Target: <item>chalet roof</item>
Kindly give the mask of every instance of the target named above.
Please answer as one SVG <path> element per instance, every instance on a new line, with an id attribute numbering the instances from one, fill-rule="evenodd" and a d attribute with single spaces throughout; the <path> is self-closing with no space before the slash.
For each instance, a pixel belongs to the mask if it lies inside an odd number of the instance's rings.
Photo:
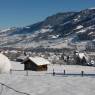
<path id="1" fill-rule="evenodd" d="M 87 59 L 85 60 L 89 60 L 89 56 L 88 58 L 87 54 L 83 53 L 80 53 L 78 54 L 81 59 L 84 57 Z"/>
<path id="2" fill-rule="evenodd" d="M 79 57 L 82 59 L 84 56 L 85 58 L 85 54 L 83 53 L 79 53 Z"/>
<path id="3" fill-rule="evenodd" d="M 47 60 L 41 57 L 29 57 L 28 59 L 32 61 L 37 65 L 47 65 L 51 63 Z"/>

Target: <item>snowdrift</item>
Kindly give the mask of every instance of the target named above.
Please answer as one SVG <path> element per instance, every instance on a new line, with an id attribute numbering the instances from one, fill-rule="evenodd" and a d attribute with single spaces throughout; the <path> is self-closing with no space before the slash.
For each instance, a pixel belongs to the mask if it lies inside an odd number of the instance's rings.
<path id="1" fill-rule="evenodd" d="M 9 59 L 4 55 L 0 53 L 0 73 L 8 73 L 10 71 L 11 67 L 11 63 Z"/>

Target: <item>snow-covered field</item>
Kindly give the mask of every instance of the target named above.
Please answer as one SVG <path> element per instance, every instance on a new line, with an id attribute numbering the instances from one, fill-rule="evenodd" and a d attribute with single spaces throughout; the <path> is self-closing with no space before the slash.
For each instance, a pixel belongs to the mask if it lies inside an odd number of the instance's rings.
<path id="1" fill-rule="evenodd" d="M 14 89 L 18 91 L 29 93 L 29 95 L 94 95 L 95 93 L 95 76 L 86 76 L 82 77 L 81 75 L 73 75 L 76 74 L 81 74 L 79 73 L 83 70 L 85 73 L 94 74 L 95 72 L 95 67 L 80 66 L 68 65 L 70 66 L 64 65 L 50 65 L 48 69 L 48 71 L 44 71 L 40 72 L 29 71 L 29 75 L 27 77 L 25 71 L 13 71 L 12 74 L 0 74 L 0 82 L 5 84 Z M 0 84 L 0 95 L 25 95 L 27 94 L 23 94 L 19 93 L 7 88 L 8 87 L 2 86 Z M 12 62 L 12 65 L 13 69 L 18 70 L 23 70 L 24 66 L 23 65 L 16 62 Z M 59 75 L 56 75 L 54 76 L 51 74 L 53 69 L 54 69 L 56 73 L 59 73 Z M 72 73 L 72 75 L 63 75 L 63 70 L 65 69 L 68 74 Z M 1 90 L 2 88 L 2 92 Z"/>

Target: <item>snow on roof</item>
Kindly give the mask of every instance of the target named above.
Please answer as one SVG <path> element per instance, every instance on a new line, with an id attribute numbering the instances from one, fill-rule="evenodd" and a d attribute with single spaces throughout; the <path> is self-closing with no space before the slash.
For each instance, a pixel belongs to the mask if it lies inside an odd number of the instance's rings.
<path id="1" fill-rule="evenodd" d="M 85 54 L 83 53 L 79 53 L 79 57 L 82 59 L 84 56 L 85 58 Z"/>
<path id="2" fill-rule="evenodd" d="M 46 65 L 47 63 L 47 65 L 51 63 L 47 60 L 41 57 L 30 57 L 28 58 L 36 64 L 39 65 Z"/>
<path id="3" fill-rule="evenodd" d="M 84 56 L 86 60 L 89 60 L 89 56 L 86 55 L 88 54 L 83 53 L 79 53 L 79 57 L 82 59 Z"/>

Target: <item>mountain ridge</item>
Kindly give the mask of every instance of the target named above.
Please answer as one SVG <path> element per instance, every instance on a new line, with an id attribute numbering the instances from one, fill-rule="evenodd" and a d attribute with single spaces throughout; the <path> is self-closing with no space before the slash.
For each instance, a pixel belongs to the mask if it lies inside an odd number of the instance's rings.
<path id="1" fill-rule="evenodd" d="M 67 44 L 72 44 L 80 42 L 94 41 L 95 39 L 95 8 L 87 8 L 89 9 L 82 10 L 78 12 L 70 12 L 58 13 L 54 15 L 48 17 L 44 20 L 40 22 L 30 25 L 27 26 L 22 28 L 12 28 L 6 31 L 2 30 L 1 29 L 0 36 L 0 47 L 7 47 L 24 48 L 35 48 L 39 47 L 50 48 L 58 48 L 59 44 L 61 49 L 67 46 Z"/>

